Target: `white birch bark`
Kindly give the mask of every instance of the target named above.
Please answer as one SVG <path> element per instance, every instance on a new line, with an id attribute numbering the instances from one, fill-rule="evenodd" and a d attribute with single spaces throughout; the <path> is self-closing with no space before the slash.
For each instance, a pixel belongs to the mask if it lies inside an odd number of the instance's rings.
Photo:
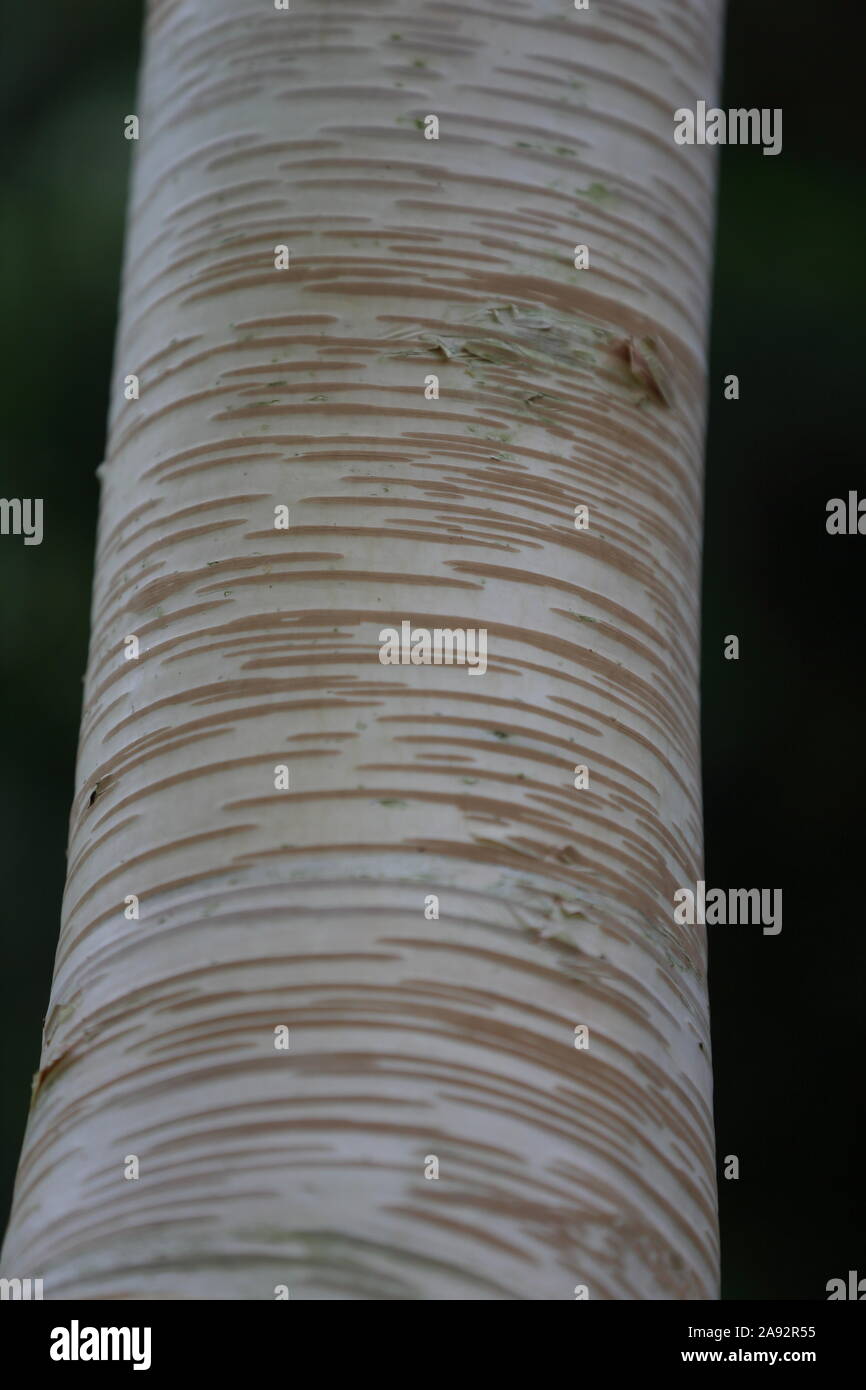
<path id="1" fill-rule="evenodd" d="M 714 198 L 714 152 L 673 143 L 673 109 L 715 96 L 721 0 L 620 0 L 577 11 L 565 0 L 293 1 L 287 13 L 265 0 L 154 0 L 149 4 L 84 704 L 62 924 L 43 1048 L 2 1265 L 5 1275 L 44 1277 L 46 1298 L 273 1299 L 278 1285 L 305 1299 L 574 1299 L 715 1298 L 718 1286 L 704 929 L 673 924 L 673 891 L 701 877 L 697 648 L 707 310 Z M 415 626 L 488 630 L 488 668 L 380 665 L 379 630 L 407 619 Z M 140 400 L 123 399 L 126 375 L 139 376 Z M 574 269 L 575 245 L 589 246 L 589 269 Z M 274 528 L 277 506 L 290 507 L 290 529 Z M 440 399 L 424 399 L 428 375 L 439 376 Z M 276 246 L 289 247 L 289 269 L 275 270 Z M 574 788 L 577 764 L 589 767 L 589 788 Z"/>

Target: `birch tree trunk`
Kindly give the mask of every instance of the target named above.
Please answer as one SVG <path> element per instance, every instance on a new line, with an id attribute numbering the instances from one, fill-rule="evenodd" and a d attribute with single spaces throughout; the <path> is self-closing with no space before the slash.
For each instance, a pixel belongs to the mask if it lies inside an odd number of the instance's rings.
<path id="1" fill-rule="evenodd" d="M 150 0 L 100 523 L 89 652 L 62 924 L 43 1048 L 2 1265 L 4 1275 L 44 1277 L 45 1298 L 575 1299 L 715 1298 L 718 1282 L 704 929 L 673 923 L 673 892 L 701 877 L 697 646 L 707 304 L 714 204 L 713 151 L 674 144 L 673 110 L 715 96 L 721 0 L 623 0 L 576 11 L 568 0 L 344 1 Z M 414 628 L 487 630 L 488 666 L 381 664 L 380 632 L 408 620 Z"/>

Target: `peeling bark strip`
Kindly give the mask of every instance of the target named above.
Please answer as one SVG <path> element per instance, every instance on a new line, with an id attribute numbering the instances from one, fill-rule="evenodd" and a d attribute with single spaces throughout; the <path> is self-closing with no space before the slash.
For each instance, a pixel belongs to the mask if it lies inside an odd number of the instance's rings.
<path id="1" fill-rule="evenodd" d="M 46 1037 L 3 1269 L 41 1271 L 48 1298 L 227 1298 L 450 1299 L 641 1299 L 715 1297 L 717 1256 L 704 930 L 670 920 L 673 889 L 701 877 L 697 657 L 704 356 L 715 154 L 673 142 L 672 111 L 714 96 L 721 0 L 621 0 L 576 12 L 560 0 L 295 4 L 283 13 L 265 0 L 151 0 L 93 603 L 93 622 L 62 926 Z M 489 661 L 482 681 L 449 664 L 382 666 L 377 634 L 404 621 L 428 629 L 486 629 Z M 575 244 L 589 247 L 589 269 L 574 269 Z M 121 382 L 134 373 L 141 397 L 126 400 Z"/>

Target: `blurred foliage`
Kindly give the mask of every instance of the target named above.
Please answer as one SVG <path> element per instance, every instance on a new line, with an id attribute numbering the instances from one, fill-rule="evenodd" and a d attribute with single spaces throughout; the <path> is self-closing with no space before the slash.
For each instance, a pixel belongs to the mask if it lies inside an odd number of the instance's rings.
<path id="1" fill-rule="evenodd" d="M 708 434 L 702 668 L 706 873 L 708 885 L 783 887 L 783 929 L 777 938 L 736 927 L 710 929 L 710 975 L 718 1155 L 739 1154 L 741 1178 L 719 1183 L 725 1298 L 825 1300 L 827 1279 L 864 1263 L 864 1106 L 859 1074 L 864 1047 L 864 943 L 858 890 L 866 745 L 858 728 L 863 701 L 862 622 L 866 538 L 826 535 L 826 500 L 857 488 L 865 495 L 861 349 L 856 341 L 864 306 L 862 137 L 858 119 L 863 13 L 851 6 L 839 13 L 798 0 L 743 0 L 730 6 L 723 105 L 783 107 L 785 148 L 777 158 L 734 147 L 722 152 L 711 356 L 711 397 Z M 734 631 L 741 639 L 740 661 L 722 660 L 723 636 Z M 740 377 L 741 400 L 724 401 L 722 384 L 729 371 Z"/>
<path id="2" fill-rule="evenodd" d="M 118 135 L 134 97 L 142 9 L 101 0 L 80 0 L 72 7 L 19 6 L 6 8 L 0 67 L 4 176 L 0 190 L 0 278 L 5 326 L 0 376 L 2 495 L 50 498 L 45 508 L 45 539 L 39 549 L 6 539 L 0 547 L 0 703 L 3 775 L 0 781 L 0 853 L 2 941 L 0 976 L 0 1221 L 3 1225 L 30 1095 L 30 1080 L 38 1066 L 42 1019 L 49 991 L 65 872 L 65 850 L 85 664 L 98 492 L 95 471 L 102 457 L 119 283 L 129 147 Z"/>
<path id="3" fill-rule="evenodd" d="M 826 499 L 866 485 L 863 468 L 859 331 L 864 295 L 859 99 L 863 17 L 858 6 L 835 15 L 805 0 L 734 0 L 729 11 L 724 104 L 784 108 L 784 150 L 776 159 L 749 148 L 723 150 L 711 358 L 703 667 L 707 882 L 717 885 L 783 887 L 785 924 L 778 938 L 733 927 L 711 933 L 711 983 L 719 1154 L 738 1153 L 742 1178 L 720 1184 L 726 1297 L 822 1299 L 827 1279 L 863 1265 L 862 1154 L 852 1148 L 864 1105 L 857 1075 L 863 1053 L 862 990 L 864 955 L 858 877 L 863 767 L 860 600 L 866 540 L 825 535 Z M 119 282 L 129 148 L 117 135 L 134 104 L 141 7 L 107 0 L 80 0 L 72 9 L 19 6 L 0 63 L 7 174 L 0 195 L 0 269 L 6 325 L 2 372 L 2 494 L 49 498 L 44 546 L 0 545 L 0 675 L 4 774 L 0 796 L 3 944 L 0 983 L 0 1220 L 11 1188 L 39 1046 L 57 933 L 88 627 L 92 557 Z M 721 638 L 730 631 L 741 637 L 741 661 L 724 662 Z M 721 383 L 729 371 L 740 377 L 741 401 L 724 402 Z"/>

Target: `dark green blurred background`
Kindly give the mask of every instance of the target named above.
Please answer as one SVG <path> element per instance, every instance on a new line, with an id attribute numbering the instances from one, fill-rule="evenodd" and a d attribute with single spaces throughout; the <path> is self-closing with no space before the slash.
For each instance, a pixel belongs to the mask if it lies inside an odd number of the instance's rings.
<path id="1" fill-rule="evenodd" d="M 862 6 L 845 5 L 838 15 L 806 0 L 735 0 L 729 9 L 724 105 L 784 108 L 784 150 L 773 159 L 750 147 L 723 150 L 712 340 L 703 654 L 706 877 L 710 885 L 783 887 L 785 924 L 778 938 L 734 928 L 711 930 L 711 982 L 719 1155 L 739 1154 L 741 1179 L 720 1183 L 725 1297 L 824 1299 L 827 1279 L 866 1269 L 863 1098 L 864 871 L 863 603 L 866 537 L 827 537 L 826 500 L 858 488 L 865 497 L 863 351 L 856 329 L 864 310 Z M 44 545 L 0 544 L 0 639 L 3 776 L 0 791 L 0 909 L 3 925 L 0 989 L 0 1225 L 5 1219 L 40 1041 L 58 927 L 87 635 L 97 494 L 94 470 L 102 458 L 121 256 L 129 145 L 117 136 L 124 115 L 134 109 L 141 6 L 109 0 L 80 0 L 72 7 L 16 6 L 3 43 L 2 90 L 5 172 L 0 219 L 5 341 L 2 363 L 2 496 L 47 498 Z M 739 663 L 722 660 L 722 637 L 733 631 L 742 639 Z M 721 383 L 729 371 L 740 377 L 740 402 L 724 402 Z"/>

